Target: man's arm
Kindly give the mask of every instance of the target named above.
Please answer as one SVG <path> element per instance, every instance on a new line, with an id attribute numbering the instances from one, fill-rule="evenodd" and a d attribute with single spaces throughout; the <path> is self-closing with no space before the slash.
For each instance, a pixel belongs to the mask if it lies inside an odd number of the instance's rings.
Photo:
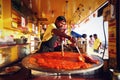
<path id="1" fill-rule="evenodd" d="M 53 29 L 52 31 L 55 35 L 69 39 L 71 42 L 75 43 L 76 42 L 74 38 L 68 35 L 63 31 L 59 29 Z"/>

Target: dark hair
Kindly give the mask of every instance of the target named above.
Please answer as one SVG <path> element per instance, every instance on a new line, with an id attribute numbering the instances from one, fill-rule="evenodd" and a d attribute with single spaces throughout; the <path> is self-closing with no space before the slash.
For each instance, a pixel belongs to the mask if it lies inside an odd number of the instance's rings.
<path id="1" fill-rule="evenodd" d="M 91 37 L 92 37 L 92 35 L 88 36 Z"/>
<path id="2" fill-rule="evenodd" d="M 97 34 L 93 34 L 93 36 L 97 36 Z"/>
<path id="3" fill-rule="evenodd" d="M 64 16 L 59 16 L 55 19 L 59 21 L 60 21 L 64 20 L 66 23 L 66 20 Z"/>
<path id="4" fill-rule="evenodd" d="M 87 34 L 83 34 L 82 37 L 85 38 L 87 37 Z"/>

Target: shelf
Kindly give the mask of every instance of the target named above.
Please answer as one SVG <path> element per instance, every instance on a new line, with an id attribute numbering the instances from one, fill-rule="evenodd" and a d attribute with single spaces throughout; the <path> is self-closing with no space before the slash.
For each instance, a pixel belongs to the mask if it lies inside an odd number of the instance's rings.
<path id="1" fill-rule="evenodd" d="M 24 44 L 8 44 L 0 45 L 0 48 L 7 48 L 11 46 L 22 45 L 29 45 L 31 43 L 26 43 Z"/>
<path id="2" fill-rule="evenodd" d="M 19 27 L 20 28 L 12 27 L 4 27 L 4 29 L 13 31 L 17 31 L 25 34 L 31 34 L 31 32 L 30 32 L 26 30 L 25 31 L 25 27 L 24 29 Z M 27 28 L 26 27 L 26 29 L 27 29 Z M 33 33 L 32 32 L 32 34 L 33 34 Z"/>
<path id="3" fill-rule="evenodd" d="M 21 19 L 16 18 L 12 18 L 12 22 L 21 23 Z"/>
<path id="4" fill-rule="evenodd" d="M 20 31 L 20 30 L 16 28 L 11 28 L 13 27 L 9 28 L 11 27 L 4 27 L 4 29 L 15 31 Z"/>

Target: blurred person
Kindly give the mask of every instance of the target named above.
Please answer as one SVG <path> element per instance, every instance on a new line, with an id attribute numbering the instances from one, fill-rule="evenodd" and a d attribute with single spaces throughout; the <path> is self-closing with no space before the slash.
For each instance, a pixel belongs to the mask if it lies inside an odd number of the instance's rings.
<path id="1" fill-rule="evenodd" d="M 86 53 L 87 51 L 87 34 L 83 34 L 81 38 L 81 41 L 82 53 Z"/>
<path id="2" fill-rule="evenodd" d="M 101 42 L 97 35 L 98 34 L 93 34 L 93 36 L 95 40 L 94 39 L 93 50 L 94 52 L 99 53 L 99 49 L 101 45 Z"/>
<path id="3" fill-rule="evenodd" d="M 88 40 L 89 46 L 89 47 L 93 47 L 94 40 L 92 35 L 89 36 L 89 42 Z"/>

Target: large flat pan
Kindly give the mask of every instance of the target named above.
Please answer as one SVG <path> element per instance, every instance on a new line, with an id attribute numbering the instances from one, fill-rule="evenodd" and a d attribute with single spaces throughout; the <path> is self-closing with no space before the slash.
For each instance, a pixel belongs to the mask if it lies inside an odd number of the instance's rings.
<path id="1" fill-rule="evenodd" d="M 35 55 L 37 54 L 33 54 L 31 55 L 30 55 L 26 57 L 22 60 L 22 64 L 27 68 L 33 70 L 35 70 L 45 72 L 55 73 L 66 74 L 82 74 L 80 73 L 84 74 L 89 73 L 92 71 L 94 71 L 100 69 L 103 65 L 103 61 L 101 57 L 100 59 L 100 57 L 95 55 L 91 55 L 92 58 L 99 61 L 99 63 L 97 64 L 93 64 L 93 66 L 89 68 L 85 69 L 81 69 L 69 70 L 61 70 L 53 69 L 43 68 L 36 65 L 33 65 L 29 63 L 29 58 L 34 55 Z"/>

